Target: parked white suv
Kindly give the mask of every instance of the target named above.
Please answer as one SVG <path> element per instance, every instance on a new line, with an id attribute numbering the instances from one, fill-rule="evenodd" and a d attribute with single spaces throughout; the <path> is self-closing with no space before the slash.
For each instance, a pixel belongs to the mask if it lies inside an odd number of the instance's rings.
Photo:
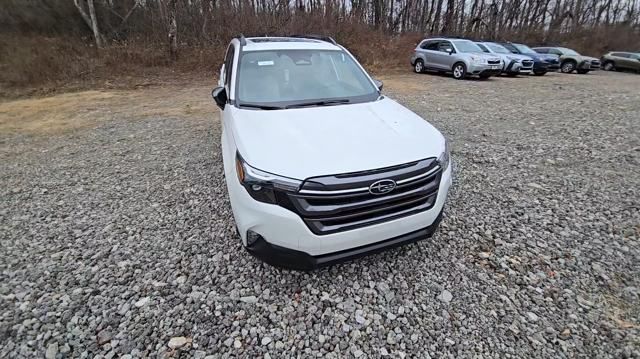
<path id="1" fill-rule="evenodd" d="M 448 146 L 442 134 L 422 118 L 381 93 L 382 84 L 372 79 L 349 52 L 330 38 L 269 37 L 251 38 L 239 37 L 230 42 L 220 74 L 219 86 L 211 93 L 221 110 L 224 171 L 231 205 L 239 234 L 247 250 L 270 264 L 306 270 L 423 239 L 432 235 L 439 223 L 452 176 Z"/>

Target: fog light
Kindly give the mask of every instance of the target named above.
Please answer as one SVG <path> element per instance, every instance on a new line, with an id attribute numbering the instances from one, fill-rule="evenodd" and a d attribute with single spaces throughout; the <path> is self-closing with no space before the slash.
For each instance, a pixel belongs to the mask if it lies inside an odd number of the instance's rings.
<path id="1" fill-rule="evenodd" d="M 257 233 L 251 230 L 248 230 L 247 233 L 247 246 L 252 246 L 257 240 L 261 238 L 261 236 Z"/>
<path id="2" fill-rule="evenodd" d="M 251 186 L 252 190 L 256 191 L 260 191 L 262 188 L 262 186 L 255 184 Z"/>

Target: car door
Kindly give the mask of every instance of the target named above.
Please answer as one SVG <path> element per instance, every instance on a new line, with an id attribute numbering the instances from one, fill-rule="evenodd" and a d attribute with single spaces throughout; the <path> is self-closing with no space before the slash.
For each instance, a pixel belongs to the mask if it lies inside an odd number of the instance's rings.
<path id="1" fill-rule="evenodd" d="M 437 49 L 439 42 L 439 40 L 427 40 L 420 45 L 421 49 L 420 50 L 423 55 L 425 59 L 425 66 L 429 69 L 439 69 L 437 62 L 437 58 L 438 54 Z"/>
<path id="2" fill-rule="evenodd" d="M 614 58 L 615 66 L 622 69 L 635 69 L 633 65 L 632 60 L 631 54 L 625 53 L 613 53 L 615 54 L 611 54 L 616 58 Z"/>
<path id="3" fill-rule="evenodd" d="M 610 58 L 614 61 L 615 67 L 619 69 L 623 69 L 627 67 L 628 65 L 626 59 L 627 61 L 625 54 L 621 53 L 617 53 L 615 52 L 610 54 Z"/>
<path id="4" fill-rule="evenodd" d="M 630 64 L 630 68 L 636 70 L 636 71 L 640 71 L 640 55 L 638 54 L 630 54 L 630 60 L 629 58 Z"/>
<path id="5" fill-rule="evenodd" d="M 453 45 L 450 41 L 440 41 L 438 48 L 438 53 L 439 63 L 442 69 L 448 70 L 452 69 L 453 65 L 456 61 L 456 56 L 452 55 L 456 53 L 455 49 Z"/>

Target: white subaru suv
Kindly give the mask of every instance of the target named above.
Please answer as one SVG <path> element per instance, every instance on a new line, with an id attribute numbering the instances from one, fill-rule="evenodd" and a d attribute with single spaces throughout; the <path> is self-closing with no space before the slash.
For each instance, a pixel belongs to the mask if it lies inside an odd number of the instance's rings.
<path id="1" fill-rule="evenodd" d="M 296 269 L 308 270 L 430 237 L 439 225 L 452 176 L 448 145 L 442 134 L 425 120 L 381 93 L 382 83 L 372 79 L 351 54 L 331 38 L 310 36 L 298 37 L 246 37 L 233 38 L 228 48 L 220 74 L 219 85 L 211 93 L 221 111 L 222 129 L 221 141 L 225 175 L 231 207 L 242 243 L 249 252 L 272 265 Z"/>

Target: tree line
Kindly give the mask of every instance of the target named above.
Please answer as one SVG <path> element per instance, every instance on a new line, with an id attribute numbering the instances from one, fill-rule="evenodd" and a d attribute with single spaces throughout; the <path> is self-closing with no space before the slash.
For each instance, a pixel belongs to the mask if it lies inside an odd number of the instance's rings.
<path id="1" fill-rule="evenodd" d="M 126 41 L 131 37 L 160 42 L 163 37 L 172 56 L 176 56 L 179 43 L 204 45 L 221 41 L 227 41 L 229 37 L 242 32 L 249 34 L 283 34 L 290 31 L 323 33 L 340 37 L 355 26 L 394 35 L 405 33 L 442 34 L 483 38 L 521 37 L 532 34 L 539 41 L 552 41 L 567 34 L 580 36 L 581 31 L 620 27 L 637 36 L 640 25 L 640 0 L 41 0 L 35 1 L 9 0 L 8 15 L 17 17 L 22 28 L 28 27 L 31 20 L 41 27 L 46 26 L 46 21 L 38 24 L 39 18 L 54 18 L 56 30 L 62 32 L 78 29 L 78 19 L 83 22 L 85 31 L 90 31 L 96 46 L 100 48 L 111 42 Z"/>

